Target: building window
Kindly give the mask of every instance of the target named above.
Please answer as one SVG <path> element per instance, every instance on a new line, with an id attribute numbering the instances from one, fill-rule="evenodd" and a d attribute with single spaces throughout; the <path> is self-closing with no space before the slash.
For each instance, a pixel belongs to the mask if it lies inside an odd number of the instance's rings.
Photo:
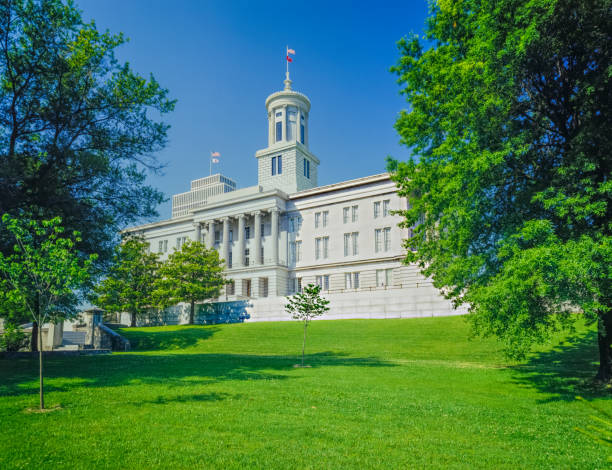
<path id="1" fill-rule="evenodd" d="M 289 141 L 297 140 L 296 130 L 297 126 L 297 108 L 293 107 L 287 107 L 287 139 Z"/>
<path id="2" fill-rule="evenodd" d="M 232 251 L 229 251 L 228 262 L 228 268 L 232 268 Z"/>
<path id="3" fill-rule="evenodd" d="M 319 237 L 315 239 L 315 259 L 324 259 L 328 258 L 328 253 L 329 237 Z"/>
<path id="4" fill-rule="evenodd" d="M 296 292 L 302 293 L 302 278 L 296 278 Z"/>
<path id="5" fill-rule="evenodd" d="M 233 242 L 233 230 L 230 229 L 229 232 L 229 242 Z"/>
<path id="6" fill-rule="evenodd" d="M 262 245 L 260 252 L 262 262 L 266 262 L 264 260 L 264 248 Z"/>
<path id="7" fill-rule="evenodd" d="M 265 278 L 261 278 L 259 279 L 260 283 L 260 297 L 268 297 L 268 279 L 267 277 Z"/>
<path id="8" fill-rule="evenodd" d="M 186 243 L 187 239 L 187 237 L 178 237 L 176 240 L 176 249 L 179 250 L 180 250 L 183 244 Z"/>
<path id="9" fill-rule="evenodd" d="M 309 160 L 305 158 L 304 161 L 304 175 L 306 178 L 310 178 L 310 162 Z"/>
<path id="10" fill-rule="evenodd" d="M 376 201 L 375 203 L 374 201 L 374 218 L 378 218 L 380 215 L 381 203 L 380 201 Z"/>
<path id="11" fill-rule="evenodd" d="M 376 270 L 376 277 L 377 287 L 383 287 L 392 285 L 393 278 L 392 273 L 393 275 L 393 268 L 385 269 Z"/>
<path id="12" fill-rule="evenodd" d="M 359 288 L 359 273 L 357 272 L 355 273 L 345 273 L 345 289 L 355 289 Z"/>
<path id="13" fill-rule="evenodd" d="M 352 222 L 354 223 L 358 221 L 358 207 L 359 206 L 355 205 L 353 206 L 352 207 Z"/>
<path id="14" fill-rule="evenodd" d="M 321 276 L 316 276 L 316 285 L 320 287 L 322 291 L 328 291 L 329 289 L 329 275 L 319 275 Z"/>
<path id="15" fill-rule="evenodd" d="M 381 251 L 382 249 L 382 229 L 375 229 L 375 252 L 377 253 Z"/>
<path id="16" fill-rule="evenodd" d="M 303 145 L 304 144 L 305 138 L 305 128 L 303 122 L 300 126 L 300 141 Z"/>
<path id="17" fill-rule="evenodd" d="M 389 251 L 391 247 L 390 248 L 391 242 L 390 237 L 391 227 L 387 227 L 383 229 L 384 249 L 384 251 Z"/>
<path id="18" fill-rule="evenodd" d="M 291 217 L 289 220 L 289 231 L 292 233 L 297 232 L 301 229 L 302 221 L 301 217 L 297 216 L 299 217 Z"/>
<path id="19" fill-rule="evenodd" d="M 249 266 L 250 264 L 250 260 L 249 256 L 250 252 L 249 249 L 245 249 L 244 254 L 245 262 L 245 266 Z"/>
<path id="20" fill-rule="evenodd" d="M 315 228 L 319 228 L 320 224 L 321 216 L 321 212 L 316 212 L 315 215 Z"/>
<path id="21" fill-rule="evenodd" d="M 214 236 L 215 242 L 215 244 L 219 244 L 221 241 L 221 231 L 219 230 L 215 230 Z"/>
<path id="22" fill-rule="evenodd" d="M 301 261 L 301 254 L 302 242 L 300 241 L 296 241 L 294 242 L 290 242 L 290 263 L 294 264 L 297 262 Z"/>
<path id="23" fill-rule="evenodd" d="M 358 232 L 351 233 L 344 233 L 344 256 L 349 256 L 353 255 L 353 256 L 358 254 Z"/>
<path id="24" fill-rule="evenodd" d="M 158 253 L 162 253 L 163 251 L 163 241 L 159 241 L 158 246 Z"/>
<path id="25" fill-rule="evenodd" d="M 165 254 L 168 250 L 168 240 L 164 240 L 164 248 L 163 250 Z"/>
<path id="26" fill-rule="evenodd" d="M 251 233 L 250 228 L 251 227 L 247 226 L 245 228 L 245 239 L 250 239 L 251 237 Z"/>
<path id="27" fill-rule="evenodd" d="M 282 121 L 278 121 L 277 123 L 276 121 L 276 142 L 278 142 L 282 141 Z"/>
<path id="28" fill-rule="evenodd" d="M 322 226 L 325 227 L 328 225 L 329 211 L 323 211 L 322 214 Z"/>
<path id="29" fill-rule="evenodd" d="M 389 215 L 390 211 L 390 200 L 384 200 L 383 203 L 383 217 L 385 217 Z"/>
<path id="30" fill-rule="evenodd" d="M 243 295 L 248 296 L 246 297 L 251 297 L 251 280 L 249 279 L 243 279 L 242 284 L 243 282 Z"/>
<path id="31" fill-rule="evenodd" d="M 350 207 L 344 207 L 343 210 L 343 223 L 345 224 L 349 222 L 349 219 Z"/>
<path id="32" fill-rule="evenodd" d="M 236 282 L 232 281 L 226 286 L 226 294 L 229 295 L 235 295 L 235 283 Z"/>
<path id="33" fill-rule="evenodd" d="M 272 157 L 271 164 L 271 175 L 273 176 L 278 174 L 282 174 L 282 155 Z"/>

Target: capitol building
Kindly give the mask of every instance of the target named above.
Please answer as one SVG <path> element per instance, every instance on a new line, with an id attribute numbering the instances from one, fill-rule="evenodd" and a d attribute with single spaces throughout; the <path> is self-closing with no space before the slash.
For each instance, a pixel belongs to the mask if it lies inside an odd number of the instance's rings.
<path id="1" fill-rule="evenodd" d="M 284 89 L 270 95 L 265 102 L 268 119 L 268 147 L 255 152 L 258 168 L 258 185 L 240 189 L 229 176 L 217 174 L 191 181 L 190 191 L 172 196 L 172 218 L 127 229 L 124 234 L 142 235 L 163 260 L 188 239 L 200 241 L 217 249 L 225 263 L 226 277 L 232 281 L 217 301 L 222 304 L 243 306 L 247 321 L 290 320 L 284 309 L 287 297 L 311 283 L 321 286 L 323 296 L 330 300 L 330 311 L 322 318 L 393 318 L 447 315 L 465 313 L 453 307 L 415 266 L 401 264 L 405 252 L 402 241 L 411 236 L 411 230 L 397 227 L 402 218 L 392 212 L 407 208 L 408 200 L 399 196 L 387 172 L 323 186 L 318 185 L 319 158 L 309 151 L 309 119 L 311 103 L 307 96 L 292 89 L 292 83 L 287 74 Z M 188 315 L 185 308 L 176 314 L 175 323 L 185 323 Z"/>

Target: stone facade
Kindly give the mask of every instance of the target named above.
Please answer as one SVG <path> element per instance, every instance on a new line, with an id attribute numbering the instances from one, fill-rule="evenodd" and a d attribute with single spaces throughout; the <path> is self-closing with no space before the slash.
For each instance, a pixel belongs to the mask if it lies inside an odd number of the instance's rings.
<path id="1" fill-rule="evenodd" d="M 311 103 L 306 96 L 291 89 L 291 83 L 287 78 L 284 91 L 272 94 L 266 101 L 268 116 L 268 147 L 256 153 L 258 165 L 258 185 L 208 197 L 205 204 L 189 211 L 187 215 L 128 229 L 125 233 L 142 234 L 163 260 L 186 239 L 199 240 L 217 249 L 225 261 L 227 277 L 234 281 L 217 301 L 221 304 L 237 303 L 233 314 L 243 321 L 290 320 L 284 311 L 285 298 L 310 283 L 322 285 L 323 295 L 330 299 L 330 312 L 322 318 L 378 318 L 459 314 L 465 311 L 455 309 L 415 267 L 401 264 L 405 254 L 402 241 L 411 236 L 411 230 L 398 227 L 401 218 L 393 212 L 406 209 L 408 201 L 398 196 L 395 185 L 385 173 L 324 186 L 317 186 L 319 160 L 309 150 L 308 123 Z M 206 191 L 205 179 L 200 180 L 198 190 Z M 185 316 L 179 314 L 177 322 L 184 322 Z M 207 322 L 204 315 L 200 321 Z"/>

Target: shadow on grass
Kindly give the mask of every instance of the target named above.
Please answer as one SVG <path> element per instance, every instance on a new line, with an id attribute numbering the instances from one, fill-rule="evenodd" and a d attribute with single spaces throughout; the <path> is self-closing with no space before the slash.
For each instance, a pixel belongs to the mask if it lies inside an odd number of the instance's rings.
<path id="1" fill-rule="evenodd" d="M 179 354 L 155 355 L 124 354 L 120 355 L 57 357 L 47 358 L 45 370 L 46 391 L 66 392 L 80 387 L 105 387 L 149 385 L 162 385 L 168 388 L 178 388 L 190 385 L 203 385 L 232 380 L 289 380 L 297 377 L 293 366 L 296 361 L 295 356 L 269 356 L 230 354 Z M 21 359 L 19 360 L 0 360 L 0 374 L 4 379 L 0 386 L 0 396 L 18 396 L 38 393 L 37 374 L 37 361 L 33 359 Z M 356 358 L 330 352 L 322 352 L 315 354 L 307 355 L 306 360 L 313 368 L 346 366 L 371 367 L 392 367 L 396 365 L 374 358 Z M 214 397 L 209 399 L 223 399 L 223 397 Z"/>
<path id="2" fill-rule="evenodd" d="M 181 326 L 174 329 L 159 329 L 159 327 L 125 328 L 115 329 L 118 333 L 126 337 L 130 342 L 133 350 L 144 351 L 169 350 L 177 350 L 196 345 L 197 343 L 208 339 L 219 330 L 219 328 L 198 326 Z"/>
<path id="3" fill-rule="evenodd" d="M 184 395 L 184 394 L 173 396 L 166 396 L 160 395 L 154 400 L 144 400 L 136 402 L 133 401 L 126 403 L 138 407 L 146 405 L 165 405 L 171 403 L 184 403 L 207 402 L 221 401 L 231 396 L 230 394 L 224 393 L 210 393 L 208 394 L 202 394 Z"/>
<path id="4" fill-rule="evenodd" d="M 590 331 L 585 333 L 569 337 L 559 345 L 550 350 L 533 354 L 526 363 L 513 367 L 515 381 L 520 385 L 530 387 L 549 395 L 540 402 L 565 401 L 574 401 L 577 394 L 586 398 L 612 398 L 611 394 L 609 389 L 596 385 L 593 380 L 597 372 L 598 364 L 597 335 L 595 331 Z"/>

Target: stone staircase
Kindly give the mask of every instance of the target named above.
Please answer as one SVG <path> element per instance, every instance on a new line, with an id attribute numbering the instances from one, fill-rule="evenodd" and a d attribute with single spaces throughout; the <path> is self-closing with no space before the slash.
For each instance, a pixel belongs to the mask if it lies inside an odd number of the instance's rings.
<path id="1" fill-rule="evenodd" d="M 69 331 L 64 331 L 62 345 L 55 350 L 64 350 L 66 351 L 83 349 L 85 344 L 86 334 L 85 332 Z"/>

